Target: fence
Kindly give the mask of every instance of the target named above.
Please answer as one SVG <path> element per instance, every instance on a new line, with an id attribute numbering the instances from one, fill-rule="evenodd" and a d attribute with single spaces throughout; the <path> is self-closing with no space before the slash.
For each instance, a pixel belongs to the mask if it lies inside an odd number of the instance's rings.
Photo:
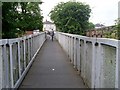
<path id="1" fill-rule="evenodd" d="M 75 68 L 80 72 L 80 76 L 84 79 L 83 80 L 88 87 L 93 88 L 120 88 L 120 55 L 120 50 L 118 46 L 120 46 L 120 43 L 119 45 L 118 40 L 113 39 L 97 38 L 88 37 L 76 35 L 63 33 L 59 32 L 57 32 L 56 35 L 56 37 L 63 48 L 64 50 L 67 54 L 70 59 L 70 60 L 74 67 Z"/>
<path id="2" fill-rule="evenodd" d="M 5 39 L 7 40 L 1 39 L 0 42 L 0 89 L 3 88 L 15 88 L 19 87 L 20 84 L 30 67 L 32 63 L 33 62 L 36 55 L 40 49 L 43 44 L 45 40 L 45 34 L 43 33 L 38 33 L 40 34 L 31 35 L 19 38 L 13 39 Z"/>

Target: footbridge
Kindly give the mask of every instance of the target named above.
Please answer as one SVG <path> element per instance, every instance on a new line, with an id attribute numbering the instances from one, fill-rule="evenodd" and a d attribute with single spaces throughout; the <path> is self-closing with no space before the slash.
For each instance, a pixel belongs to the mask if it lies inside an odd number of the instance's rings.
<path id="1" fill-rule="evenodd" d="M 49 38 L 48 38 L 44 32 L 40 32 L 42 33 L 21 37 L 22 38 L 10 39 L 1 39 L 0 42 L 0 89 L 5 88 L 120 88 L 120 48 L 119 50 L 120 45 L 118 40 L 102 38 L 88 37 L 77 35 L 59 32 L 55 32 L 55 36 L 53 41 Z"/>

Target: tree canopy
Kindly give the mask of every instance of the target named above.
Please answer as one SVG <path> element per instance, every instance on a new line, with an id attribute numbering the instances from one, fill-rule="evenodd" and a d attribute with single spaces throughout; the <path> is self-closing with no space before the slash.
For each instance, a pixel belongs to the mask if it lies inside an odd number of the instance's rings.
<path id="1" fill-rule="evenodd" d="M 90 21 L 87 28 L 90 30 L 90 29 L 94 29 L 95 27 L 95 25 L 91 22 Z"/>
<path id="2" fill-rule="evenodd" d="M 35 2 L 3 2 L 2 9 L 2 38 L 13 38 L 17 37 L 21 35 L 27 30 L 32 30 L 37 29 L 42 30 L 43 26 L 43 25 L 42 21 L 43 17 L 40 12 L 40 9 L 39 4 L 41 3 Z"/>
<path id="3" fill-rule="evenodd" d="M 115 23 L 117 31 L 117 37 L 119 41 L 120 39 L 120 18 L 119 18 L 114 21 L 117 23 Z"/>
<path id="4" fill-rule="evenodd" d="M 52 9 L 50 13 L 51 21 L 52 19 L 59 30 L 60 31 L 68 33 L 77 34 L 83 34 L 81 35 L 85 34 L 85 30 L 89 28 L 89 19 L 91 10 L 89 5 L 85 4 L 81 2 L 72 2 L 70 1 L 65 3 L 63 2 L 62 2 L 55 6 L 53 10 Z"/>

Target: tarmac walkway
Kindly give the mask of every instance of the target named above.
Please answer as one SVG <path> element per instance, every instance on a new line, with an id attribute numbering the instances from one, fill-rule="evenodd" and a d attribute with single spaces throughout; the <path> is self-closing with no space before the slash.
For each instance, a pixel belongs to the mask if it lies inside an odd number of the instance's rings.
<path id="1" fill-rule="evenodd" d="M 21 85 L 20 88 L 86 88 L 86 87 L 83 82 L 80 76 L 75 70 L 70 62 L 69 58 L 67 56 L 57 41 L 58 40 L 54 40 L 53 43 L 49 38 L 48 41 L 47 39 L 39 52 L 36 57 L 34 62 L 26 76 Z"/>

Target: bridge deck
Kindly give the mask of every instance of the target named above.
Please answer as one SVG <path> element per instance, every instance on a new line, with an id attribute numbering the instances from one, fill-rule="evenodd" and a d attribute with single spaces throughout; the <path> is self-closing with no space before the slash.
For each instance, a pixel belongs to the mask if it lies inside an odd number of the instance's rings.
<path id="1" fill-rule="evenodd" d="M 82 79 L 81 78 L 73 68 L 73 67 L 69 61 L 68 57 L 66 55 L 63 50 L 60 46 L 58 42 L 55 40 L 52 42 L 51 40 L 47 40 L 44 44 L 43 46 L 39 52 L 32 66 L 22 83 L 20 87 L 21 88 L 86 88 L 86 87 L 83 83 Z"/>

